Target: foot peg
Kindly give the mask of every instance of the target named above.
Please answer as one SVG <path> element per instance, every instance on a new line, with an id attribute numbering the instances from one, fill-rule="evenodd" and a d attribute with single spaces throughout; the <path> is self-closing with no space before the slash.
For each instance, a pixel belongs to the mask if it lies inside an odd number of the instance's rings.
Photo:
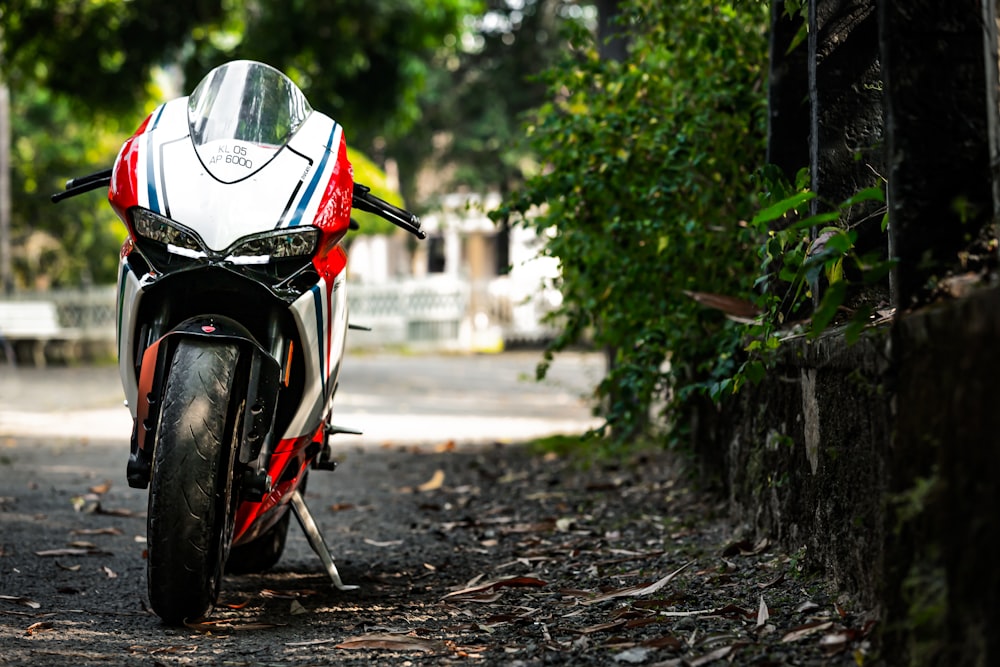
<path id="1" fill-rule="evenodd" d="M 324 430 L 324 439 L 321 450 L 312 463 L 312 467 L 319 470 L 336 470 L 338 463 L 333 457 L 332 450 L 329 443 L 329 437 L 332 435 L 343 434 L 362 435 L 362 432 L 351 428 L 332 425 L 327 425 Z"/>
<path id="2" fill-rule="evenodd" d="M 355 429 L 330 424 L 326 426 L 325 433 L 327 436 L 332 435 L 342 434 L 363 435 L 363 432 Z"/>
<path id="3" fill-rule="evenodd" d="M 292 509 L 311 546 L 322 562 L 335 587 L 340 590 L 345 591 L 359 589 L 358 585 L 345 585 L 341 579 L 333 559 L 322 535 L 309 510 L 299 490 L 295 490 L 291 497 Z"/>

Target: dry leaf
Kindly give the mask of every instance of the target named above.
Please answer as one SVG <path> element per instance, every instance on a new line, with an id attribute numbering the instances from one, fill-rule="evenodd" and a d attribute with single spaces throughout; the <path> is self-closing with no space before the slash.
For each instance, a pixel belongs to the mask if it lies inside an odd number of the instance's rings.
<path id="1" fill-rule="evenodd" d="M 279 599 L 292 599 L 308 597 L 317 595 L 318 591 L 311 589 L 289 590 L 283 590 L 261 589 L 259 593 L 261 597 Z"/>
<path id="2" fill-rule="evenodd" d="M 745 556 L 758 555 L 767 549 L 770 545 L 769 539 L 765 537 L 755 544 L 752 543 L 748 540 L 741 540 L 730 544 L 725 547 L 722 552 L 722 556 L 727 558 L 738 555 Z"/>
<path id="3" fill-rule="evenodd" d="M 606 593 L 582 602 L 582 604 L 587 605 L 593 604 L 620 597 L 638 597 L 655 593 L 661 589 L 674 579 L 678 574 L 691 565 L 694 561 L 690 561 L 665 577 L 650 585 L 646 586 L 634 586 Z"/>
<path id="4" fill-rule="evenodd" d="M 650 639 L 643 641 L 640 645 L 652 648 L 666 648 L 680 650 L 684 644 L 678 639 L 670 635 L 663 635 L 665 636 Z"/>
<path id="5" fill-rule="evenodd" d="M 769 619 L 769 611 L 762 594 L 760 597 L 759 607 L 757 615 L 756 626 L 757 629 L 763 628 Z"/>
<path id="6" fill-rule="evenodd" d="M 292 600 L 290 607 L 290 614 L 295 615 L 299 615 L 308 613 L 308 610 L 297 600 Z"/>
<path id="7" fill-rule="evenodd" d="M 403 544 L 402 540 L 377 541 L 366 537 L 363 541 L 367 544 L 378 547 L 385 547 L 398 546 Z"/>
<path id="8" fill-rule="evenodd" d="M 110 489 L 112 485 L 111 481 L 106 481 L 99 485 L 93 486 L 88 489 L 90 493 L 101 495 L 107 493 Z"/>
<path id="9" fill-rule="evenodd" d="M 109 579 L 117 578 L 117 574 L 107 566 L 102 566 L 102 570 Z"/>
<path id="10" fill-rule="evenodd" d="M 76 535 L 105 535 L 118 536 L 123 534 L 120 529 L 113 527 L 103 527 L 105 528 L 89 529 L 75 529 L 71 531 L 71 534 Z"/>
<path id="11" fill-rule="evenodd" d="M 479 593 L 483 593 L 503 587 L 534 587 L 547 586 L 546 582 L 533 577 L 520 576 L 491 581 L 483 584 L 476 585 L 446 594 L 442 599 L 446 599 L 455 597 L 473 595 Z"/>
<path id="12" fill-rule="evenodd" d="M 444 646 L 443 642 L 407 635 L 377 634 L 371 634 L 347 639 L 336 645 L 336 648 L 347 649 L 385 649 L 397 651 L 410 651 L 433 652 L 441 650 Z"/>
<path id="13" fill-rule="evenodd" d="M 809 635 L 827 630 L 833 626 L 833 621 L 828 621 L 824 622 L 815 622 L 799 626 L 786 633 L 781 640 L 782 644 L 797 641 Z"/>
<path id="14" fill-rule="evenodd" d="M 26 628 L 25 634 L 29 635 L 33 635 L 39 632 L 51 630 L 55 627 L 52 621 L 42 621 L 41 622 L 37 622 L 31 625 Z"/>
<path id="15" fill-rule="evenodd" d="M 575 632 L 586 635 L 604 631 L 621 627 L 627 623 L 627 619 L 620 619 L 615 621 L 598 624 L 575 630 Z"/>
<path id="16" fill-rule="evenodd" d="M 750 323 L 762 313 L 755 304 L 746 300 L 731 296 L 684 290 L 686 295 L 706 307 L 721 311 L 728 318 L 738 322 Z"/>
<path id="17" fill-rule="evenodd" d="M 209 634 L 214 630 L 222 628 L 228 628 L 228 621 L 221 619 L 214 620 L 206 620 L 199 622 L 190 622 L 186 620 L 183 623 L 184 626 L 199 633 Z"/>
<path id="18" fill-rule="evenodd" d="M 26 597 L 5 595 L 0 595 L 0 600 L 10 601 L 34 609 L 38 609 L 41 607 L 40 603 L 34 601 Z"/>
<path id="19" fill-rule="evenodd" d="M 74 541 L 67 544 L 72 548 L 90 550 L 97 549 L 97 545 L 91 542 L 85 541 Z"/>
<path id="20" fill-rule="evenodd" d="M 34 552 L 36 556 L 43 557 L 73 556 L 112 555 L 107 552 L 93 548 L 66 548 L 62 549 L 57 549 L 38 551 Z"/>
<path id="21" fill-rule="evenodd" d="M 127 509 L 104 509 L 98 502 L 93 511 L 94 514 L 109 516 L 124 517 L 129 517 L 136 516 L 136 513 Z"/>
<path id="22" fill-rule="evenodd" d="M 436 490 L 442 487 L 445 477 L 444 470 L 438 469 L 432 475 L 431 479 L 417 487 L 418 491 L 424 492 Z"/>

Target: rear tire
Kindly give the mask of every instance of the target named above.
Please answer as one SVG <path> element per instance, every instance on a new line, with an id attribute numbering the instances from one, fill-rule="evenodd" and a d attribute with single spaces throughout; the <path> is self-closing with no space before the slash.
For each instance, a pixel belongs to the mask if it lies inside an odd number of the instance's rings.
<path id="1" fill-rule="evenodd" d="M 176 625 L 201 618 L 210 612 L 217 598 L 232 529 L 234 504 L 232 495 L 233 443 L 242 397 L 233 394 L 240 352 L 236 345 L 185 339 L 178 343 L 164 387 L 149 489 L 147 528 L 149 600 L 154 611 L 166 623 Z"/>
<path id="2" fill-rule="evenodd" d="M 226 565 L 226 572 L 234 574 L 251 574 L 264 572 L 272 568 L 281 558 L 287 539 L 292 510 L 286 506 L 284 515 L 272 526 L 260 536 L 248 543 L 232 547 Z M 308 470 L 306 470 L 298 489 L 301 493 L 305 493 L 308 480 Z"/>
<path id="3" fill-rule="evenodd" d="M 287 537 L 291 515 L 291 511 L 286 511 L 284 515 L 272 526 L 265 533 L 248 543 L 232 547 L 226 566 L 226 571 L 233 574 L 251 574 L 263 572 L 269 570 L 279 561 L 284 549 Z"/>

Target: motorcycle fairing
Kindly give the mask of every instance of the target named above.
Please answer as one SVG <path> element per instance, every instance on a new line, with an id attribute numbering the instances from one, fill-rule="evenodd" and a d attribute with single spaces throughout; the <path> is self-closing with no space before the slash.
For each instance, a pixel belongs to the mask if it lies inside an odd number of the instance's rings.
<path id="1" fill-rule="evenodd" d="M 278 228 L 311 225 L 321 229 L 320 243 L 312 262 L 320 280 L 293 301 L 291 309 L 302 345 L 300 352 L 307 356 L 305 397 L 282 440 L 312 433 L 327 412 L 337 380 L 346 326 L 346 301 L 342 280 L 347 257 L 339 242 L 349 227 L 354 175 L 347 154 L 342 128 L 326 115 L 310 110 L 285 146 L 267 148 L 274 154 L 245 178 L 227 182 L 219 179 L 204 164 L 206 142 L 200 158 L 192 136 L 187 113 L 189 97 L 165 103 L 154 111 L 123 146 L 113 168 L 109 200 L 134 237 L 135 233 L 128 210 L 139 205 L 176 221 L 198 234 L 210 251 L 223 251 L 242 237 Z M 136 363 L 139 307 L 146 289 L 163 278 L 153 270 L 138 276 L 123 249 L 119 286 L 119 349 L 120 371 L 132 417 L 136 417 L 137 392 Z M 205 258 L 225 266 L 225 257 Z"/>
<path id="2" fill-rule="evenodd" d="M 327 232 L 346 231 L 349 220 L 353 177 L 341 126 L 330 118 L 317 112 L 311 113 L 286 146 L 261 166 L 240 179 L 228 182 L 219 180 L 203 162 L 190 138 L 186 111 L 188 98 L 180 98 L 160 106 L 124 146 L 115 164 L 109 199 L 121 218 L 129 225 L 127 210 L 133 206 L 140 206 L 171 219 L 196 232 L 210 250 L 221 252 L 242 238 L 255 233 L 305 224 L 314 224 Z M 219 148 L 230 151 L 244 144 L 234 140 Z"/>
<path id="3" fill-rule="evenodd" d="M 315 427 L 329 411 L 338 379 L 346 340 L 347 314 L 346 282 L 342 273 L 328 285 L 325 278 L 291 305 L 298 330 L 303 337 L 303 353 L 307 357 L 305 365 L 305 385 L 300 408 L 283 436 L 282 445 L 296 437 L 313 434 Z"/>

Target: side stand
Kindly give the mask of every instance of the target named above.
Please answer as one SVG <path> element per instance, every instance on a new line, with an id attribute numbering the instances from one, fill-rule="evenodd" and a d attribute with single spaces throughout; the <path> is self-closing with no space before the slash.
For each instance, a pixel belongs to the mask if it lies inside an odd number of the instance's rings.
<path id="1" fill-rule="evenodd" d="M 358 585 L 346 585 L 342 581 L 326 543 L 305 502 L 299 490 L 296 490 L 291 497 L 292 509 L 312 548 L 320 558 L 335 587 L 343 591 L 359 589 Z"/>

